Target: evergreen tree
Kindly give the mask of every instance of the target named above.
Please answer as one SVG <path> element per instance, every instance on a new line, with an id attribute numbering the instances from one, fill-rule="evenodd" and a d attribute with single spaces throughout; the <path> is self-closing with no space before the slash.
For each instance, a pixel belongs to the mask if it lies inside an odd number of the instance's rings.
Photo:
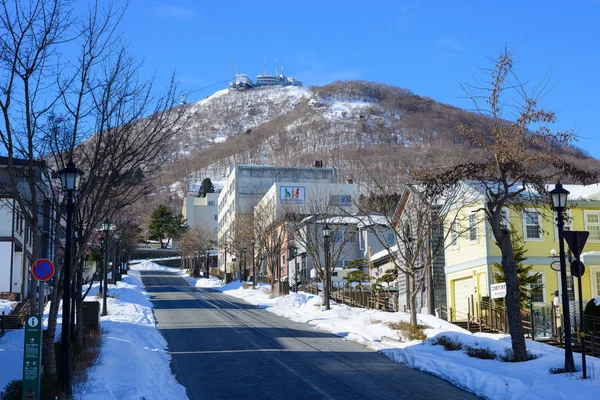
<path id="1" fill-rule="evenodd" d="M 515 230 L 511 229 L 511 239 L 514 252 L 515 260 L 517 263 L 517 279 L 519 290 L 521 294 L 521 298 L 520 305 L 521 309 L 528 309 L 529 307 L 528 303 L 533 293 L 542 289 L 544 285 L 538 285 L 537 282 L 542 273 L 530 273 L 534 265 L 524 265 L 523 262 L 527 259 L 525 246 L 522 239 Z M 504 272 L 501 263 L 494 263 L 493 266 L 497 272 L 493 273 L 496 282 L 505 282 Z"/>
<path id="2" fill-rule="evenodd" d="M 209 177 L 205 178 L 204 178 L 201 184 L 199 191 L 199 197 L 206 197 L 207 193 L 214 193 L 215 191 L 214 185 L 212 183 Z"/>
<path id="3" fill-rule="evenodd" d="M 153 240 L 159 240 L 161 244 L 161 248 L 167 248 L 172 238 L 178 239 L 188 228 L 185 219 L 182 214 L 174 216 L 165 204 L 159 204 L 154 210 L 151 215 L 151 219 L 149 225 L 149 237 Z"/>
<path id="4" fill-rule="evenodd" d="M 364 273 L 363 270 L 367 266 L 367 262 L 364 258 L 361 258 L 350 261 L 343 269 L 357 269 L 356 271 L 352 271 L 345 275 L 344 279 L 346 282 L 345 286 L 351 286 L 352 283 L 357 282 L 358 284 L 357 286 L 362 289 L 362 283 L 371 279 L 371 277 Z"/>

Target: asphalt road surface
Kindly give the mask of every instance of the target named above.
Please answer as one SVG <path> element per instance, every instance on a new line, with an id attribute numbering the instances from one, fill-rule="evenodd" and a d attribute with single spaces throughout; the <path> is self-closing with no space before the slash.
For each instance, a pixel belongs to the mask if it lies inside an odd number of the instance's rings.
<path id="1" fill-rule="evenodd" d="M 214 290 L 190 287 L 185 280 L 175 274 L 164 271 L 142 271 L 141 276 L 153 303 L 158 329 L 165 338 L 172 358 L 171 368 L 177 379 L 186 389 L 190 399 L 245 399 L 325 399 L 329 400 L 380 399 L 388 400 L 397 399 L 475 399 L 476 397 L 438 378 L 395 363 L 383 355 L 334 335 L 314 330 L 311 325 L 294 322 Z"/>

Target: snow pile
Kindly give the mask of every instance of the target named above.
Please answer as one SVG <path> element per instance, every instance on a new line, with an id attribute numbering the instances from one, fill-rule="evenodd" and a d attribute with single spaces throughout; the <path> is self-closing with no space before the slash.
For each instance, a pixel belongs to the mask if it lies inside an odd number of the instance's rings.
<path id="1" fill-rule="evenodd" d="M 22 378 L 23 365 L 24 329 L 14 331 L 6 332 L 4 336 L 0 337 L 0 365 L 0 391 L 2 391 L 6 384 L 12 380 Z"/>
<path id="2" fill-rule="evenodd" d="M 7 315 L 11 313 L 15 306 L 16 306 L 17 302 L 0 299 L 0 315 L 3 312 Z"/>
<path id="3" fill-rule="evenodd" d="M 108 296 L 108 307 L 109 315 L 101 318 L 101 326 L 104 333 L 104 339 L 98 364 L 90 370 L 87 384 L 78 390 L 85 399 L 187 399 L 185 389 L 176 380 L 169 367 L 171 356 L 166 353 L 167 343 L 155 327 L 155 321 L 152 310 L 152 304 L 148 298 L 137 270 L 163 270 L 168 269 L 151 262 L 143 262 L 130 270 L 128 275 L 115 285 L 109 285 Z M 95 295 L 99 286 L 95 282 L 86 300 L 96 301 Z"/>
<path id="4" fill-rule="evenodd" d="M 333 303 L 329 312 L 320 306 L 321 297 L 301 292 L 275 298 L 270 295 L 268 286 L 262 286 L 255 290 L 242 288 L 240 284 L 231 283 L 219 289 L 224 293 L 244 300 L 252 304 L 265 308 L 269 311 L 296 321 L 312 324 L 317 328 L 363 344 L 383 353 L 395 361 L 440 377 L 479 396 L 490 399 L 588 399 L 597 398 L 600 388 L 600 359 L 593 357 L 587 357 L 587 370 L 592 379 L 581 381 L 579 373 L 569 375 L 548 373 L 550 369 L 564 367 L 564 350 L 540 343 L 528 340 L 527 345 L 530 352 L 538 358 L 522 363 L 514 363 L 468 357 L 463 351 L 447 351 L 440 345 L 432 344 L 436 337 L 444 335 L 476 348 L 489 348 L 501 356 L 511 347 L 510 336 L 503 334 L 471 333 L 448 322 L 429 315 L 418 314 L 418 323 L 430 327 L 424 330 L 429 340 L 423 341 L 406 341 L 399 333 L 388 326 L 387 322 L 409 321 L 409 314 L 401 312 L 393 313 L 349 307 Z M 577 369 L 581 370 L 581 355 L 574 354 Z"/>

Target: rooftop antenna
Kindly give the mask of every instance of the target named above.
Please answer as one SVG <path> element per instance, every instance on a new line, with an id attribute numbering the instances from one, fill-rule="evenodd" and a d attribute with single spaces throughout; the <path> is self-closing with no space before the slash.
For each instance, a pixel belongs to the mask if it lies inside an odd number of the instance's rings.
<path id="1" fill-rule="evenodd" d="M 232 81 L 232 58 L 230 55 L 230 72 L 229 83 L 231 87 Z"/>
<path id="2" fill-rule="evenodd" d="M 180 103 L 178 104 L 182 105 L 186 105 L 185 97 L 184 94 L 181 94 L 180 97 Z"/>
<path id="3" fill-rule="evenodd" d="M 236 66 L 236 75 L 240 74 L 239 73 L 239 63 L 237 63 Z"/>
<path id="4" fill-rule="evenodd" d="M 281 75 L 284 76 L 284 59 L 282 56 L 282 64 Z"/>
<path id="5" fill-rule="evenodd" d="M 266 58 L 265 56 L 264 61 L 264 73 L 266 76 L 267 72 L 266 59 Z"/>
<path id="6" fill-rule="evenodd" d="M 262 165 L 266 165 L 266 153 L 263 152 L 261 155 L 262 155 Z"/>
<path id="7" fill-rule="evenodd" d="M 278 60 L 276 57 L 276 75 L 275 73 L 276 77 L 279 73 L 278 70 L 279 72 L 278 64 Z"/>

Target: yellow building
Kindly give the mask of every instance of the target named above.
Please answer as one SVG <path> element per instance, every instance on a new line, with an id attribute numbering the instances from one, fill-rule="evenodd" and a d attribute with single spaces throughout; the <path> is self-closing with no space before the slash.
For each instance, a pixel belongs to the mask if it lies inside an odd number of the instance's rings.
<path id="1" fill-rule="evenodd" d="M 454 318 L 459 320 L 466 318 L 470 299 L 476 301 L 487 300 L 490 292 L 490 284 L 494 284 L 494 263 L 501 263 L 501 253 L 493 238 L 491 228 L 485 219 L 482 201 L 483 197 L 475 195 L 469 205 L 462 205 L 449 214 L 446 225 L 449 233 L 446 237 L 445 265 L 448 305 L 454 312 Z M 507 208 L 503 211 L 505 219 L 522 238 L 526 251 L 525 265 L 533 265 L 532 272 L 541 272 L 538 283 L 544 288 L 532 294 L 533 305 L 548 305 L 552 303 L 555 290 L 561 292 L 560 273 L 551 267 L 552 262 L 557 261 L 559 247 L 557 229 L 555 223 L 554 213 L 550 207 L 532 206 L 521 210 Z M 568 209 L 565 213 L 565 230 L 589 231 L 590 235 L 582 255 L 582 260 L 587 267 L 582 280 L 582 298 L 586 300 L 600 295 L 600 184 L 590 186 L 574 185 L 563 185 L 570 191 Z M 570 270 L 568 274 L 569 299 L 574 301 L 578 299 L 576 278 L 571 280 Z"/>

